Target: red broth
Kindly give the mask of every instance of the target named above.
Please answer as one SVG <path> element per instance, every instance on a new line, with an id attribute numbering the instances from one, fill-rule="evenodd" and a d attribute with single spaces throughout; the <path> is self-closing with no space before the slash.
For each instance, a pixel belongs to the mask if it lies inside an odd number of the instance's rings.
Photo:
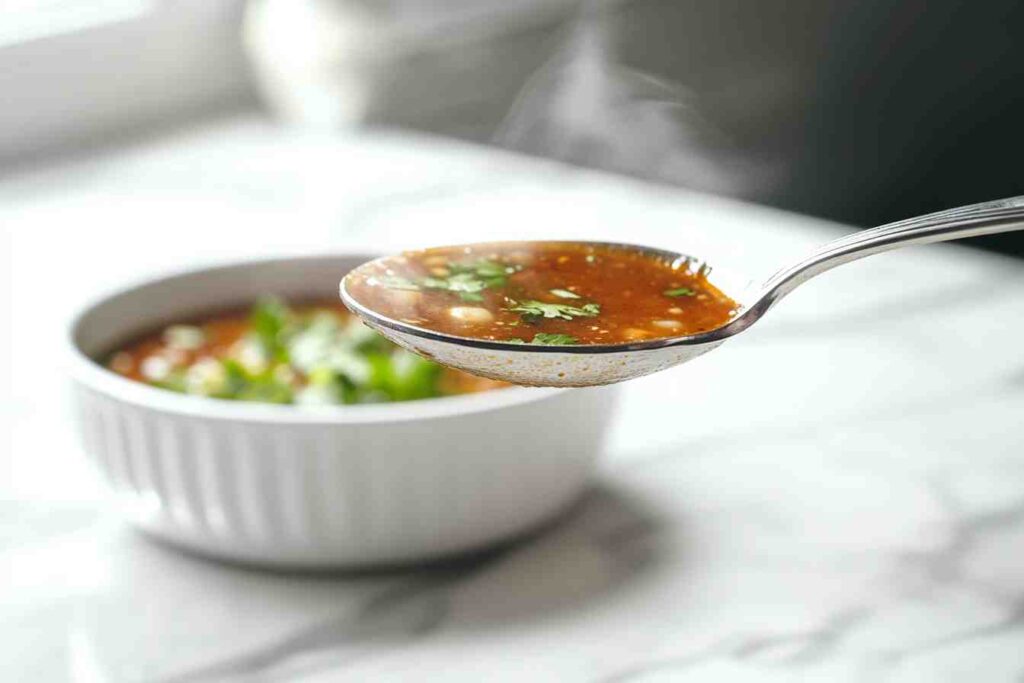
<path id="1" fill-rule="evenodd" d="M 706 271 L 685 260 L 674 262 L 632 248 L 573 242 L 523 242 L 482 244 L 415 251 L 365 264 L 351 273 L 346 282 L 347 292 L 361 305 L 384 316 L 438 332 L 470 338 L 548 345 L 584 345 L 625 343 L 706 332 L 726 324 L 736 313 L 738 304 L 708 282 Z"/>

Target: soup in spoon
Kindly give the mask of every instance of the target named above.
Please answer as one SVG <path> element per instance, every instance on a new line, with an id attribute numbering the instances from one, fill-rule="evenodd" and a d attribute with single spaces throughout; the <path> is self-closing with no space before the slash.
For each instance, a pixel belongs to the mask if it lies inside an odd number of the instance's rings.
<path id="1" fill-rule="evenodd" d="M 620 245 L 589 242 L 506 242 L 426 249 L 380 259 L 359 267 L 346 277 L 344 287 L 348 297 L 356 306 L 409 326 L 458 337 L 509 343 L 551 346 L 628 344 L 642 341 L 699 334 L 727 324 L 737 312 L 738 304 L 708 282 L 706 268 L 691 260 L 674 254 Z"/>
<path id="2" fill-rule="evenodd" d="M 688 256 L 643 247 L 591 242 L 538 242 L 482 244 L 416 252 L 366 264 L 342 279 L 340 293 L 345 305 L 390 339 L 438 362 L 496 379 L 535 386 L 591 386 L 614 383 L 649 374 L 693 360 L 754 325 L 770 308 L 802 283 L 837 266 L 898 247 L 1021 230 L 1024 225 L 1024 197 L 1014 197 L 939 212 L 884 225 L 827 243 L 805 258 L 775 273 L 758 288 L 738 287 L 739 304 L 709 283 L 707 269 Z"/>

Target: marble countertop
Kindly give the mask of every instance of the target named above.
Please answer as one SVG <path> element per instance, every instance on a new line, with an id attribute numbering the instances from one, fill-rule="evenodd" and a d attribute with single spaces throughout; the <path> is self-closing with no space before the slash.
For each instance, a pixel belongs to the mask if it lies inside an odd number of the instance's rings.
<path id="1" fill-rule="evenodd" d="M 535 538 L 486 556 L 418 570 L 352 575 L 275 575 L 194 559 L 140 537 L 110 515 L 96 479 L 78 449 L 58 360 L 64 320 L 84 299 L 127 280 L 186 264 L 259 254 L 507 237 L 604 237 L 680 248 L 761 277 L 846 228 L 789 214 L 467 147 L 395 134 L 333 139 L 283 133 L 254 120 L 227 121 L 127 149 L 0 180 L 0 316 L 11 323 L 0 340 L 0 431 L 9 446 L 0 458 L 0 673 L 10 681 L 392 681 L 408 680 L 653 681 L 1024 681 L 1024 323 L 1024 262 L 945 244 L 887 254 L 841 268 L 802 287 L 748 333 L 689 365 L 629 383 L 595 485 L 571 514 Z"/>

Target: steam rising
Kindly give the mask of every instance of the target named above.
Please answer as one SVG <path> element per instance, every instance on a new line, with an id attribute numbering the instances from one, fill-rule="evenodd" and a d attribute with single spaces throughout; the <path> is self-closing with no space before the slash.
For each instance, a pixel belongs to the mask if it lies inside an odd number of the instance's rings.
<path id="1" fill-rule="evenodd" d="M 580 165 L 596 167 L 713 192 L 743 195 L 754 184 L 762 181 L 766 171 L 740 158 L 725 134 L 700 115 L 695 98 L 686 88 L 620 64 L 616 57 L 609 13 L 604 8 L 587 10 L 572 27 L 563 45 L 528 81 L 496 133 L 494 142 L 500 146 Z"/>

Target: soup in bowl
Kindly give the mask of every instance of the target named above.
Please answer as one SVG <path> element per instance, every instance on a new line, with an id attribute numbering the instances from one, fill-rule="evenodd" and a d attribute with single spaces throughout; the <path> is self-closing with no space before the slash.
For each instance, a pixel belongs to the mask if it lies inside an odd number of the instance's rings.
<path id="1" fill-rule="evenodd" d="M 247 310 L 231 310 L 173 323 L 122 346 L 107 358 L 106 366 L 123 377 L 179 393 L 226 400 L 302 405 L 345 405 L 394 402 L 450 396 L 502 388 L 506 384 L 445 367 L 403 349 L 366 326 L 339 302 L 323 300 L 294 306 L 275 296 L 265 296 Z"/>

